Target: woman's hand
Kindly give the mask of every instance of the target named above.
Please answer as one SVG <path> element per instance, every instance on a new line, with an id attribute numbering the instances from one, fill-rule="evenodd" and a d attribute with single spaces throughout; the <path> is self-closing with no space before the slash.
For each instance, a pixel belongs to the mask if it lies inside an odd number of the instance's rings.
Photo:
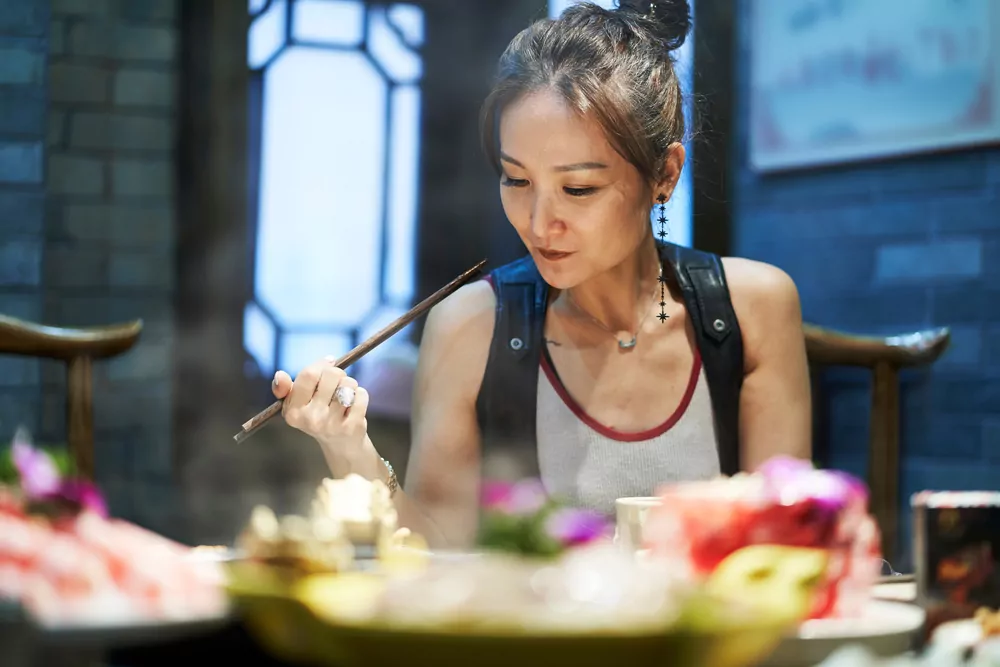
<path id="1" fill-rule="evenodd" d="M 282 415 L 289 425 L 309 435 L 318 441 L 332 466 L 334 460 L 349 461 L 361 453 L 367 436 L 367 424 L 366 413 L 369 402 L 369 394 L 341 369 L 336 366 L 334 357 L 328 357 L 308 366 L 300 372 L 293 382 L 288 373 L 279 370 L 274 376 L 272 387 L 275 398 L 284 399 Z"/>

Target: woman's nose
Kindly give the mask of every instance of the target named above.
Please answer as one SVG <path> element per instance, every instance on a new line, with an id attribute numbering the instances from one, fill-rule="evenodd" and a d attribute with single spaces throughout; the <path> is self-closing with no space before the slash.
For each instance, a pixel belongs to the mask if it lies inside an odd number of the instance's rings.
<path id="1" fill-rule="evenodd" d="M 533 235 L 537 238 L 543 238 L 546 236 L 553 219 L 552 207 L 547 197 L 541 196 L 536 196 L 531 211 L 530 228 Z"/>

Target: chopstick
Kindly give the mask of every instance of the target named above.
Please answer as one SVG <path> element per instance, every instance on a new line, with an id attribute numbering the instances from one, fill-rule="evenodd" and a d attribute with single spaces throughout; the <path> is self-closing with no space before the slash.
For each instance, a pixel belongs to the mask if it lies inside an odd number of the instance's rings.
<path id="1" fill-rule="evenodd" d="M 487 263 L 485 258 L 477 264 L 425 299 L 403 315 L 366 340 L 336 361 L 335 365 L 343 369 L 355 363 L 382 343 L 476 276 Z M 236 442 L 243 442 L 270 420 L 281 412 L 284 399 L 279 399 L 244 423 L 240 431 L 233 436 Z"/>

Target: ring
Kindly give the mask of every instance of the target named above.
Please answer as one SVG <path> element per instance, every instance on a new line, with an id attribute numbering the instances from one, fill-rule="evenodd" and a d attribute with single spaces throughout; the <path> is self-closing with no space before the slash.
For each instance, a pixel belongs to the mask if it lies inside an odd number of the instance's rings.
<path id="1" fill-rule="evenodd" d="M 334 396 L 340 405 L 341 405 L 345 408 L 349 408 L 354 404 L 356 393 L 353 388 L 342 386 L 338 386 L 334 393 Z"/>

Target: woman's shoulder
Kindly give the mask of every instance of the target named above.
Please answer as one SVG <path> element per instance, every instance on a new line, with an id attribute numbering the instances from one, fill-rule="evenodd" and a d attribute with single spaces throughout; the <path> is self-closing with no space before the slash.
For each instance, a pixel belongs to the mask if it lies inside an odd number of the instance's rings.
<path id="1" fill-rule="evenodd" d="M 495 315 L 496 299 L 492 286 L 485 278 L 462 286 L 431 309 L 425 329 L 425 337 L 429 335 L 447 341 L 460 337 L 468 343 L 481 338 L 488 344 L 492 336 Z"/>
<path id="2" fill-rule="evenodd" d="M 444 377 L 446 388 L 436 383 L 435 397 L 442 401 L 473 405 L 485 372 L 493 333 L 495 302 L 492 287 L 484 279 L 463 286 L 430 310 L 421 340 L 416 383 L 418 391 L 430 382 L 440 383 Z"/>
<path id="3" fill-rule="evenodd" d="M 792 278 L 783 270 L 773 265 L 749 259 L 732 257 L 723 257 L 722 261 L 734 309 L 745 334 L 748 327 L 753 328 L 757 322 L 768 327 L 785 323 L 801 322 L 800 300 L 797 288 Z"/>
<path id="4" fill-rule="evenodd" d="M 733 257 L 725 257 L 721 259 L 730 291 L 734 298 L 764 298 L 768 300 L 797 297 L 797 288 L 792 278 L 783 270 L 771 264 L 749 259 Z"/>

